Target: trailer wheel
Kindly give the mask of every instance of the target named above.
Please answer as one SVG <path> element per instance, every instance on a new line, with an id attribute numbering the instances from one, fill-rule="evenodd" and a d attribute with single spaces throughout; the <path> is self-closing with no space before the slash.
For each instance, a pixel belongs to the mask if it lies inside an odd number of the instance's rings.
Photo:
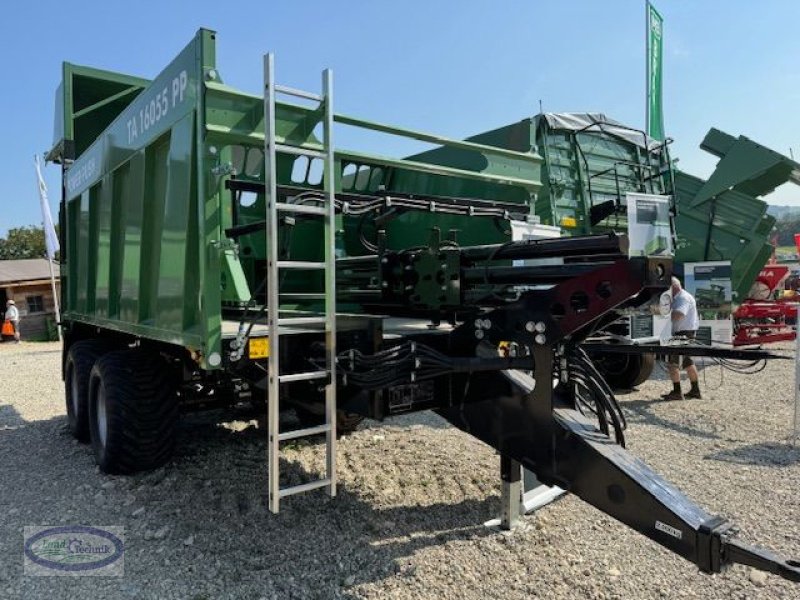
<path id="1" fill-rule="evenodd" d="M 655 355 L 651 353 L 643 354 L 632 353 L 628 354 L 608 353 L 597 358 L 595 362 L 598 369 L 613 390 L 629 390 L 649 379 L 655 364 Z"/>
<path id="2" fill-rule="evenodd" d="M 99 359 L 92 369 L 89 384 L 89 426 L 92 446 L 97 464 L 104 473 L 126 474 L 153 469 L 165 463 L 173 453 L 174 436 L 178 413 L 177 383 L 166 362 L 158 354 L 136 349 L 110 352 Z"/>
<path id="3" fill-rule="evenodd" d="M 90 375 L 92 368 L 99 357 L 111 348 L 105 341 L 97 340 L 83 340 L 71 345 L 65 363 L 65 400 L 69 431 L 77 439 L 82 442 L 89 442 L 88 392 Z"/>

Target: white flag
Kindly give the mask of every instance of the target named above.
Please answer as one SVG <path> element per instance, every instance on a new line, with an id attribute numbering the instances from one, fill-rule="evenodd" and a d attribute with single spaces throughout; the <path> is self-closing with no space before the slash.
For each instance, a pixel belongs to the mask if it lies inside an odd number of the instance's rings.
<path id="1" fill-rule="evenodd" d="M 38 181 L 38 185 L 42 215 L 45 239 L 47 250 L 47 255 L 50 260 L 54 259 L 55 255 L 60 249 L 58 238 L 53 223 L 47 193 L 47 188 L 42 176 L 39 159 L 38 155 L 35 155 L 35 165 Z"/>

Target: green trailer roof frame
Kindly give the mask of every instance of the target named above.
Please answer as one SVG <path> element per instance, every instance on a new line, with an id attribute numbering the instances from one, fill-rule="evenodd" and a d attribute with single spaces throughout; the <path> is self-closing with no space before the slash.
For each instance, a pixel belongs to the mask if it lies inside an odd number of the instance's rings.
<path id="1" fill-rule="evenodd" d="M 63 62 L 62 67 L 62 80 L 56 92 L 54 135 L 53 144 L 46 156 L 47 161 L 60 163 L 66 160 L 73 160 L 87 149 L 94 137 L 101 132 L 114 120 L 121 110 L 131 102 L 150 84 L 149 80 L 116 72 Z"/>
<path id="2" fill-rule="evenodd" d="M 541 186 L 538 177 L 525 177 L 521 175 L 529 171 L 534 174 L 540 159 L 535 152 L 521 152 L 493 146 L 448 138 L 443 136 L 372 121 L 335 112 L 333 122 L 341 124 L 469 152 L 481 157 L 483 164 L 474 169 L 460 168 L 403 158 L 394 158 L 339 148 L 334 153 L 338 160 L 362 162 L 400 169 L 521 187 L 528 189 L 534 194 Z M 205 81 L 207 103 L 210 109 L 206 115 L 206 129 L 209 135 L 230 143 L 235 142 L 254 145 L 263 145 L 263 97 L 246 93 L 217 81 Z M 277 102 L 276 141 L 280 143 L 290 143 L 321 152 L 322 146 L 312 131 L 321 117 L 315 109 L 288 102 Z"/>

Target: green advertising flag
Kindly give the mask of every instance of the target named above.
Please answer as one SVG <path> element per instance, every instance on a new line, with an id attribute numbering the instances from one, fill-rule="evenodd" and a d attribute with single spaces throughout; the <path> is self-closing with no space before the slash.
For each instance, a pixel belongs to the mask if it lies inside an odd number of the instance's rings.
<path id="1" fill-rule="evenodd" d="M 663 19 L 651 3 L 647 1 L 647 134 L 656 140 L 665 140 L 662 97 L 663 35 Z"/>

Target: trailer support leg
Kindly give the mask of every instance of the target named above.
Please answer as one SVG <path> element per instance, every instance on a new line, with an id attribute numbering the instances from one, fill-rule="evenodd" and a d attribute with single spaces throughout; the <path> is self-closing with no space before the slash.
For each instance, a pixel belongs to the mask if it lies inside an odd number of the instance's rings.
<path id="1" fill-rule="evenodd" d="M 519 462 L 501 454 L 501 515 L 500 528 L 504 530 L 509 530 L 516 526 L 519 520 L 522 494 L 521 485 L 521 466 Z"/>
<path id="2" fill-rule="evenodd" d="M 539 481 L 535 474 L 530 470 L 522 468 L 519 462 L 501 455 L 501 517 L 485 522 L 486 527 L 510 530 L 516 526 L 522 516 L 529 515 L 554 501 L 567 492 L 558 486 L 549 486 Z"/>

